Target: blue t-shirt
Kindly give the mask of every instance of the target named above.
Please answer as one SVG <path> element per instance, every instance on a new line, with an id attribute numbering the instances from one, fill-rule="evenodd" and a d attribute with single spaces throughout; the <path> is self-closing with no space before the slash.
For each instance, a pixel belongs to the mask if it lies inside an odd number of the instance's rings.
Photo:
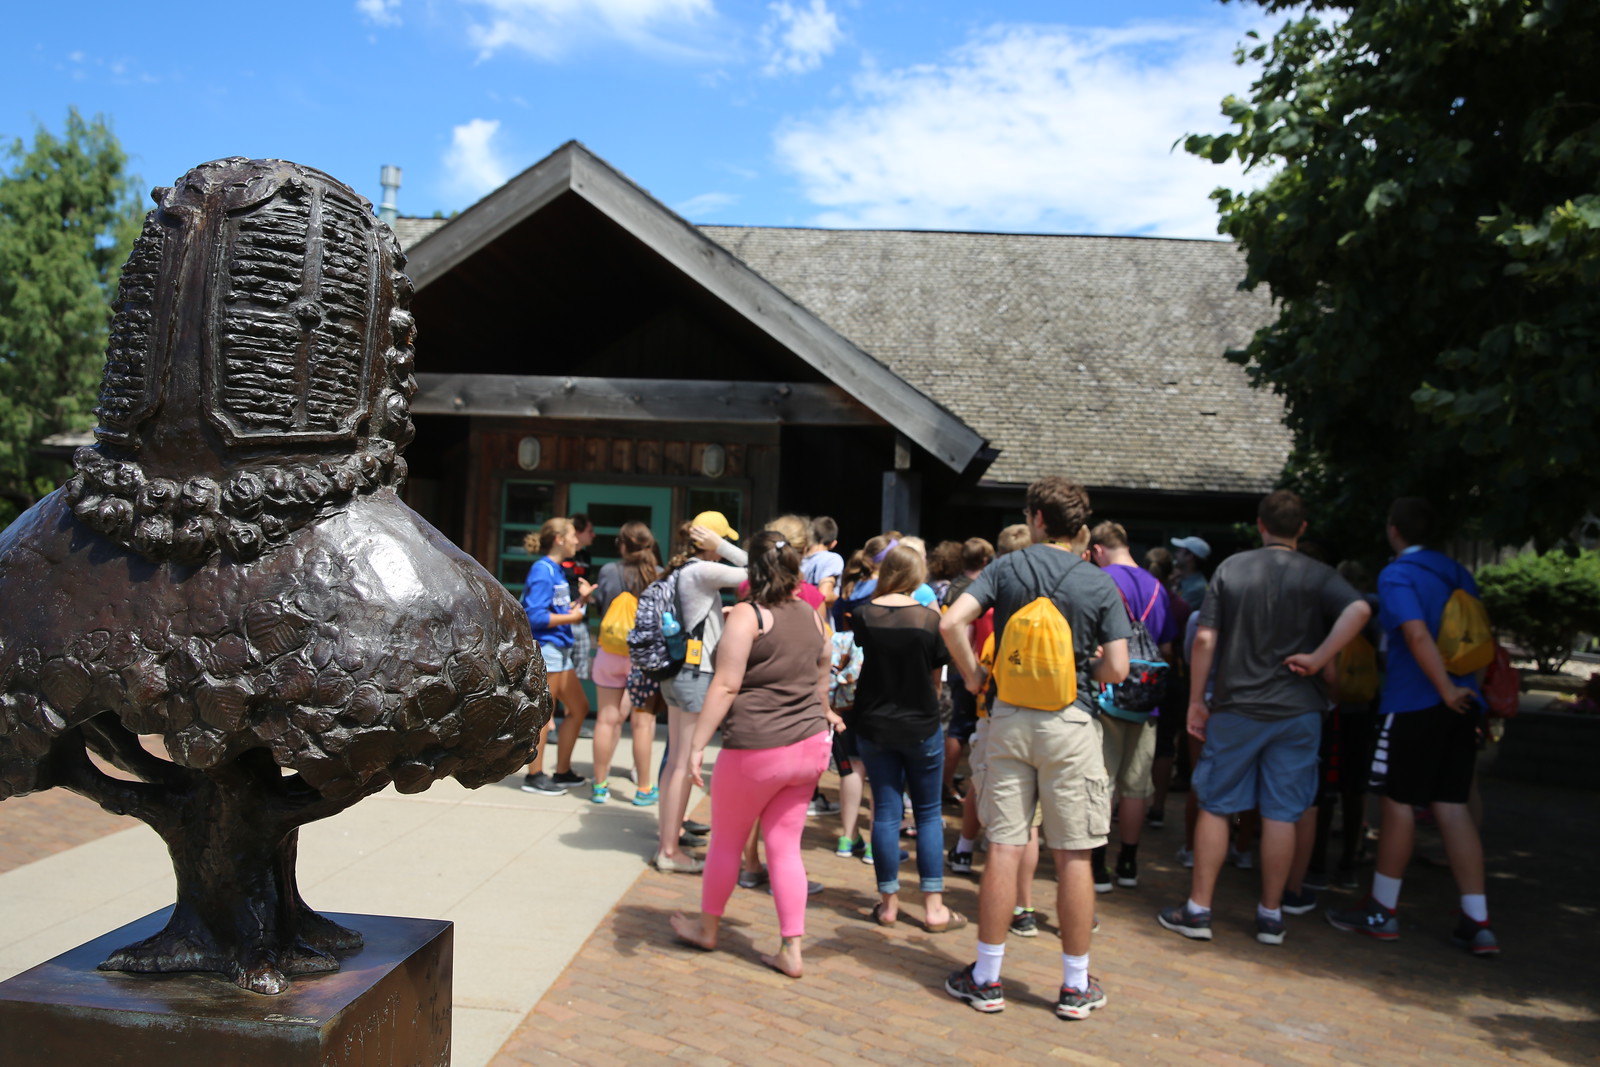
<path id="1" fill-rule="evenodd" d="M 838 578 L 843 574 L 844 561 L 838 553 L 824 550 L 804 557 L 801 561 L 800 568 L 802 577 L 813 585 L 820 588 L 824 580 L 829 577 Z"/>
<path id="2" fill-rule="evenodd" d="M 571 597 L 569 585 L 560 565 L 546 555 L 535 561 L 526 579 L 522 602 L 535 642 L 565 648 L 575 644 L 571 624 L 550 624 L 551 614 L 570 614 Z"/>
<path id="3" fill-rule="evenodd" d="M 848 602 L 841 597 L 834 605 L 835 618 L 834 623 L 836 629 L 842 628 L 844 619 L 853 613 L 856 608 L 873 597 L 878 584 L 876 576 L 859 582 L 852 590 Z M 909 595 L 921 605 L 938 610 L 938 598 L 931 586 L 924 582 Z"/>
<path id="4" fill-rule="evenodd" d="M 1406 550 L 1380 572 L 1378 580 L 1379 620 L 1387 639 L 1387 666 L 1379 714 L 1402 713 L 1438 706 L 1442 699 L 1413 656 L 1400 629 L 1403 624 L 1414 619 L 1424 622 L 1431 637 L 1436 638 L 1445 604 L 1458 587 L 1477 597 L 1479 591 L 1471 574 L 1453 559 L 1436 551 L 1420 547 Z M 1450 675 L 1454 683 L 1482 695 L 1474 677 Z"/>

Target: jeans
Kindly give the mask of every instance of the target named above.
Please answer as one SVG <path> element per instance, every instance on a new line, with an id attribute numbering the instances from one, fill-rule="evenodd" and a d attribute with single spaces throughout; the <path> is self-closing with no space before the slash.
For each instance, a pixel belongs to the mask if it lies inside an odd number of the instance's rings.
<path id="1" fill-rule="evenodd" d="M 872 846 L 879 893 L 899 892 L 899 833 L 906 795 L 910 796 L 916 829 L 916 858 L 921 892 L 943 892 L 943 831 L 941 805 L 944 759 L 944 736 L 937 730 L 926 741 L 904 746 L 880 745 L 858 735 L 857 748 L 872 790 L 873 803 Z"/>

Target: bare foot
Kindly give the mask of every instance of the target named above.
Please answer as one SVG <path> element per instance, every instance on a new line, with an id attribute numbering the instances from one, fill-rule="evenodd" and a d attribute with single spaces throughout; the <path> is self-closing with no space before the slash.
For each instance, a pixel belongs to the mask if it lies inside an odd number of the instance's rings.
<path id="1" fill-rule="evenodd" d="M 789 977 L 797 979 L 803 977 L 803 963 L 801 953 L 800 937 L 783 939 L 780 949 L 776 954 L 762 954 L 759 958 L 764 964 Z"/>
<path id="2" fill-rule="evenodd" d="M 716 917 L 703 914 L 694 920 L 681 912 L 674 912 L 668 920 L 676 936 L 680 941 L 705 951 L 712 951 L 716 948 L 717 934 Z"/>
<path id="3" fill-rule="evenodd" d="M 926 925 L 931 927 L 946 928 L 951 919 L 952 913 L 948 907 L 940 906 L 937 910 L 930 908 L 926 910 L 924 920 Z"/>

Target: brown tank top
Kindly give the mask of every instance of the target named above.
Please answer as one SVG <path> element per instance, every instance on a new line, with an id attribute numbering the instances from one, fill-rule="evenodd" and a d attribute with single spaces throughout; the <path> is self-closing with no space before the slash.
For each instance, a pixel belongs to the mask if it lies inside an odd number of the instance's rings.
<path id="1" fill-rule="evenodd" d="M 772 626 L 754 638 L 742 683 L 723 725 L 723 747 L 731 749 L 768 749 L 790 745 L 828 729 L 819 693 L 819 661 L 825 640 L 815 622 L 813 609 L 802 602 L 794 601 L 771 610 Z"/>

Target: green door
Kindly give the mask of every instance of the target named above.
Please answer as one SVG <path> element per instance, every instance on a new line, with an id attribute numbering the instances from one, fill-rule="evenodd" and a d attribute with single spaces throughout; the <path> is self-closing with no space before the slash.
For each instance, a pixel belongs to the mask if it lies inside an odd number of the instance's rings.
<path id="1" fill-rule="evenodd" d="M 649 526 L 657 541 L 664 561 L 670 553 L 672 488 L 575 483 L 569 486 L 568 514 L 587 513 L 597 534 L 590 551 L 595 572 L 606 563 L 618 559 L 617 535 L 622 525 L 630 521 L 639 521 Z"/>

